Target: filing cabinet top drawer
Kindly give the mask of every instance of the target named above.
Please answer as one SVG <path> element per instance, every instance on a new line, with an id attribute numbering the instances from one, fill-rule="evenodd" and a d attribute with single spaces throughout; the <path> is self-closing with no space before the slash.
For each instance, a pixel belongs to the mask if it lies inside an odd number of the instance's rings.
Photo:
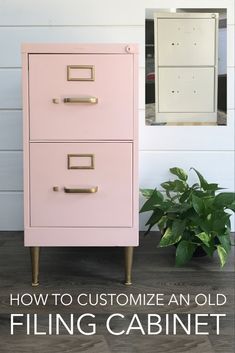
<path id="1" fill-rule="evenodd" d="M 159 66 L 200 66 L 202 65 L 211 66 L 215 65 L 216 59 L 216 53 L 215 49 L 216 43 L 216 27 L 217 23 L 215 14 L 211 14 L 206 18 L 187 18 L 183 17 L 161 18 L 155 17 L 156 25 L 155 39 L 158 44 L 158 56 L 157 58 Z"/>
<path id="2" fill-rule="evenodd" d="M 133 139 L 134 105 L 134 72 L 132 55 L 116 54 L 29 54 L 29 97 L 30 139 L 35 140 L 100 139 L 118 139 L 129 140 Z"/>

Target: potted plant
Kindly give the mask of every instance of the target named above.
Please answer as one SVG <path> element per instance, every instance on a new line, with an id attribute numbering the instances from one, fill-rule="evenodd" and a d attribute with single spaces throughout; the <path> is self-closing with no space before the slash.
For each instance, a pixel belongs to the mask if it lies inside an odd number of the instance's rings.
<path id="1" fill-rule="evenodd" d="M 176 246 L 176 265 L 181 266 L 188 262 L 192 257 L 201 247 L 207 255 L 212 256 L 216 250 L 220 260 L 221 268 L 226 264 L 231 247 L 231 237 L 230 239 L 231 228 L 230 221 L 231 211 L 235 212 L 235 194 L 231 192 L 217 192 L 222 189 L 216 183 L 208 183 L 205 179 L 196 169 L 192 168 L 198 176 L 198 183 L 191 185 L 187 182 L 188 176 L 184 170 L 178 167 L 170 168 L 171 174 L 175 175 L 176 179 L 163 182 L 161 185 L 165 192 L 161 192 L 156 189 L 141 189 L 142 195 L 147 199 L 140 211 L 141 212 L 153 211 L 152 212 L 146 224 L 148 228 L 145 234 L 148 234 L 154 225 L 157 225 L 162 234 L 159 246 L 164 247 L 174 245 Z"/>

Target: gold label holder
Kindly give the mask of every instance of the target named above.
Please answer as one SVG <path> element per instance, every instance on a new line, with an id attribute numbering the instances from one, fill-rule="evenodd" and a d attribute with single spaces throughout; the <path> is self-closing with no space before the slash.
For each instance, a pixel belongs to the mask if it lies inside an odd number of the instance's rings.
<path id="1" fill-rule="evenodd" d="M 67 168 L 70 169 L 94 169 L 94 155 L 92 154 L 68 154 L 67 157 Z M 72 159 L 74 158 L 90 158 L 90 164 L 77 165 L 72 163 Z"/>
<path id="2" fill-rule="evenodd" d="M 67 81 L 94 81 L 95 79 L 95 69 L 94 65 L 68 65 L 67 68 Z M 89 76 L 87 77 L 77 77 L 73 76 L 73 74 L 75 70 L 85 70 L 89 71 Z"/>

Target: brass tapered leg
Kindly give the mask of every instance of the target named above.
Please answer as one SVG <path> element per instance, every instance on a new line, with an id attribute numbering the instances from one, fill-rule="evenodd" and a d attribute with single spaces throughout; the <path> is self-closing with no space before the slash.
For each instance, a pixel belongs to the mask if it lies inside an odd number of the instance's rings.
<path id="1" fill-rule="evenodd" d="M 32 275 L 32 286 L 34 287 L 39 285 L 39 267 L 40 251 L 40 247 L 31 247 L 30 250 L 31 257 Z"/>
<path id="2" fill-rule="evenodd" d="M 125 285 L 131 285 L 132 283 L 132 272 L 133 254 L 133 247 L 126 247 L 125 250 Z"/>

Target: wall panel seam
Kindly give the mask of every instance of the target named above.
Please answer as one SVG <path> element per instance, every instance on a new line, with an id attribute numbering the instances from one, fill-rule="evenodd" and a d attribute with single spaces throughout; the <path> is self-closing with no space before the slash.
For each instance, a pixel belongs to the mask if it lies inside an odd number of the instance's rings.
<path id="1" fill-rule="evenodd" d="M 23 190 L 22 189 L 18 190 L 17 189 L 7 190 L 1 190 L 0 188 L 0 193 L 20 193 L 18 192 L 23 193 Z"/>
<path id="2" fill-rule="evenodd" d="M 0 107 L 0 111 L 22 111 L 22 108 L 10 108 L 2 107 L 1 109 Z"/>
<path id="3" fill-rule="evenodd" d="M 156 153 L 161 152 L 175 152 L 194 153 L 219 153 L 217 152 L 224 153 L 233 153 L 235 152 L 234 149 L 222 150 L 192 150 L 186 149 L 188 150 L 176 149 L 163 149 L 151 150 L 153 149 L 147 150 L 142 150 L 142 149 L 138 151 L 141 152 L 147 152 L 145 153 L 151 152 L 152 154 L 152 152 Z"/>
<path id="4" fill-rule="evenodd" d="M 5 152 L 3 153 L 7 152 L 5 153 L 12 152 L 23 152 L 23 149 L 6 149 L 0 148 L 0 153 Z"/>
<path id="5" fill-rule="evenodd" d="M 134 28 L 132 27 L 144 28 L 145 26 L 145 24 L 96 24 L 87 24 L 89 25 L 80 24 L 60 25 L 42 25 L 38 24 L 30 25 L 15 25 L 11 24 L 13 25 L 0 25 L 0 28 L 43 28 L 62 28 L 85 27 L 83 28 L 92 27 L 90 28 L 99 27 L 107 28 L 110 27 L 119 27 L 117 28 L 125 27 Z"/>
<path id="6" fill-rule="evenodd" d="M 0 194 L 7 194 L 5 193 L 13 194 L 11 193 L 22 194 L 23 192 L 23 190 L 0 190 Z"/>

